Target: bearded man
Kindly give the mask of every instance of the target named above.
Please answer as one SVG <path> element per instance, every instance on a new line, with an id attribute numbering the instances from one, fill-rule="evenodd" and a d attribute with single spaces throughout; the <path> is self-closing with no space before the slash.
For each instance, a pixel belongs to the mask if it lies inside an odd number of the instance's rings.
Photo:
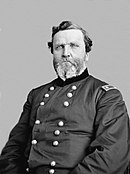
<path id="1" fill-rule="evenodd" d="M 130 130 L 128 113 L 120 91 L 116 88 L 90 75 L 87 68 L 87 64 L 92 45 L 92 42 L 87 33 L 84 29 L 70 21 L 64 21 L 58 26 L 52 28 L 52 41 L 47 43 L 53 55 L 53 62 L 54 68 L 57 74 L 58 78 L 49 83 L 34 89 L 29 93 L 20 118 L 17 124 L 11 131 L 8 141 L 2 151 L 0 158 L 0 174 L 23 174 L 27 173 L 34 174 L 116 174 L 124 174 L 125 172 L 129 172 L 127 167 L 130 159 L 130 138 L 129 134 Z"/>

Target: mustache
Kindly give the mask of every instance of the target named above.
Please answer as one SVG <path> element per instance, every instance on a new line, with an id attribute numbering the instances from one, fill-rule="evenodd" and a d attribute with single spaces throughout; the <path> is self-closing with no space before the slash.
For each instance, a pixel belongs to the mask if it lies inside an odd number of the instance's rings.
<path id="1" fill-rule="evenodd" d="M 64 59 L 60 59 L 60 60 L 53 59 L 53 64 L 55 68 L 59 66 L 62 66 L 60 67 L 64 66 L 63 67 L 68 66 L 69 66 L 69 64 L 72 66 L 76 67 L 74 68 L 78 68 L 78 67 L 80 63 L 77 59 L 77 62 L 76 60 L 68 59 L 70 58 L 66 59 L 68 58 Z"/>
<path id="2" fill-rule="evenodd" d="M 56 63 L 59 65 L 61 65 L 65 63 L 69 63 L 73 65 L 74 66 L 78 65 L 76 64 L 77 63 L 70 60 L 63 60 L 59 62 Z"/>

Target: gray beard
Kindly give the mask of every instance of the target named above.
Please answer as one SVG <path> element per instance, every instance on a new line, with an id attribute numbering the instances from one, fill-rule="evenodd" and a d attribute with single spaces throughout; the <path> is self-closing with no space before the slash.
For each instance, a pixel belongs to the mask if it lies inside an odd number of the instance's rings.
<path id="1" fill-rule="evenodd" d="M 82 68 L 79 64 L 78 66 L 69 62 L 64 62 L 56 64 L 55 63 L 54 67 L 58 76 L 63 80 L 65 81 L 66 79 L 78 76 L 79 75 L 83 72 L 86 67 L 84 68 Z"/>

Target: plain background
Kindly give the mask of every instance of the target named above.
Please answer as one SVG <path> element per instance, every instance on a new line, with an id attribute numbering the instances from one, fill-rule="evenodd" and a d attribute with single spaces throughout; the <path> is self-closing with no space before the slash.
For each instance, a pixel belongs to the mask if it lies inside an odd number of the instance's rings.
<path id="1" fill-rule="evenodd" d="M 57 25 L 64 20 L 70 20 L 80 25 L 87 30 L 94 44 L 91 51 L 88 65 L 90 74 L 115 86 L 121 91 L 129 111 L 130 111 L 130 32 L 130 0 L 52 0 L 0 0 L 0 151 L 7 140 L 10 131 L 17 122 L 22 111 L 22 107 L 26 99 L 28 93 L 31 89 L 46 83 L 52 80 L 56 77 L 52 64 L 52 56 L 47 47 L 47 41 L 50 41 L 51 31 L 52 26 Z"/>

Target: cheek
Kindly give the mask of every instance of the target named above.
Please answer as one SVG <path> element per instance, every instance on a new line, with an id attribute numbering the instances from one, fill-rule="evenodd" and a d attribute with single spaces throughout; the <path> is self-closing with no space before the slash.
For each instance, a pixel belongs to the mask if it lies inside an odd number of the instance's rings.
<path id="1" fill-rule="evenodd" d="M 73 50 L 72 54 L 76 56 L 77 57 L 81 57 L 86 53 L 85 48 L 86 47 L 83 47 L 75 50 Z"/>
<path id="2" fill-rule="evenodd" d="M 61 55 L 62 56 L 60 52 L 54 52 L 53 55 L 54 58 L 57 59 L 61 59 Z"/>
<path id="3" fill-rule="evenodd" d="M 61 59 L 61 56 L 58 54 L 53 54 L 53 62 L 56 63 L 60 63 Z"/>
<path id="4" fill-rule="evenodd" d="M 72 57 L 75 59 L 83 59 L 83 57 L 84 57 L 86 53 L 83 51 L 79 51 L 74 53 L 73 53 Z"/>
<path id="5" fill-rule="evenodd" d="M 57 53 L 53 53 L 53 58 L 57 60 L 58 58 L 59 60 L 60 55 Z"/>

